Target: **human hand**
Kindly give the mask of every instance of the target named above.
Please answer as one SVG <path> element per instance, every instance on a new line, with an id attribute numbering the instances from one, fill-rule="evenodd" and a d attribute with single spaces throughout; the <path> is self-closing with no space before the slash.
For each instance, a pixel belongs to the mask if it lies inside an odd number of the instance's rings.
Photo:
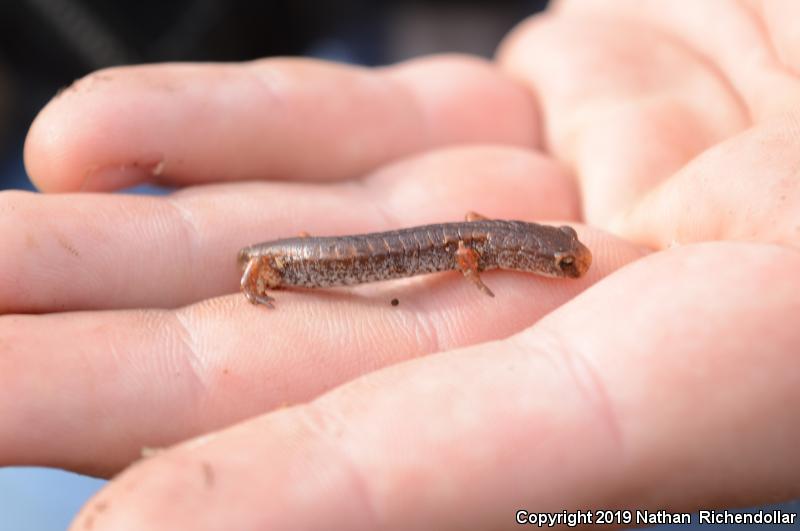
<path id="1" fill-rule="evenodd" d="M 181 527 L 298 527 L 322 520 L 332 527 L 476 527 L 514 525 L 514 508 L 553 510 L 607 506 L 686 508 L 698 503 L 743 503 L 791 495 L 797 433 L 790 423 L 797 400 L 796 335 L 791 318 L 798 308 L 796 240 L 728 233 L 677 232 L 667 193 L 682 173 L 658 161 L 687 160 L 717 142 L 721 146 L 700 159 L 693 170 L 712 180 L 732 155 L 724 142 L 749 125 L 745 120 L 702 144 L 681 128 L 666 129 L 645 145 L 636 128 L 607 126 L 559 112 L 552 102 L 564 102 L 564 86 L 547 94 L 544 75 L 514 55 L 554 25 L 571 26 L 575 20 L 559 18 L 520 30 L 502 53 L 504 67 L 534 84 L 547 122 L 545 146 L 578 171 L 590 224 L 629 236 L 631 244 L 590 228 L 580 234 L 596 255 L 591 277 L 571 284 L 506 273 L 486 274 L 498 297 L 490 300 L 454 274 L 335 292 L 279 292 L 276 312 L 250 307 L 240 295 L 206 299 L 236 288 L 235 250 L 243 244 L 306 230 L 316 234 L 373 230 L 458 218 L 469 208 L 499 217 L 577 220 L 577 189 L 558 163 L 521 148 L 478 146 L 438 148 L 445 144 L 490 143 L 536 146 L 539 123 L 524 90 L 483 64 L 456 58 L 434 59 L 371 74 L 307 62 L 271 61 L 247 67 L 151 67 L 104 72 L 53 103 L 35 123 L 26 149 L 30 172 L 44 190 L 109 189 L 153 173 L 181 185 L 275 177 L 329 182 L 325 184 L 231 183 L 191 187 L 168 199 L 84 195 L 71 197 L 6 194 L 0 241 L 18 258 L 2 271 L 5 311 L 93 310 L 87 313 L 2 317 L 5 398 L 0 405 L 9 434 L 0 454 L 8 462 L 36 462 L 107 474 L 127 464 L 143 446 L 164 445 L 283 405 L 299 403 L 164 453 L 123 474 L 87 508 L 79 524 Z M 642 254 L 635 241 L 653 244 L 720 238 L 780 241 L 785 247 L 748 243 L 689 245 L 648 256 L 578 295 L 590 284 Z M 552 35 L 542 40 L 573 58 L 586 48 L 601 55 L 603 38 L 570 49 Z M 651 105 L 663 96 L 652 93 L 630 124 L 649 124 Z M 792 155 L 764 145 L 755 167 Z M 325 390 L 378 367 L 408 361 L 363 377 L 309 403 Z M 798 192 L 788 187 L 782 221 L 789 227 Z M 579 76 L 565 62 L 547 75 Z M 202 301 L 178 310 L 99 310 L 177 306 Z M 576 109 L 595 92 L 589 91 L 561 109 Z M 419 355 L 474 344 L 471 348 L 409 360 Z M 750 225 L 765 231 L 781 225 L 774 219 Z M 644 201 L 621 202 L 637 186 Z M 505 341 L 480 344 L 525 329 Z M 715 227 L 711 216 L 696 225 Z"/>

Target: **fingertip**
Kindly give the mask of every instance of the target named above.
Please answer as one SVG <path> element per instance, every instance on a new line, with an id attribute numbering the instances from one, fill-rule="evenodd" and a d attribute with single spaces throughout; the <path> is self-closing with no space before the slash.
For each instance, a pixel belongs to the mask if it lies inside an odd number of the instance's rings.
<path id="1" fill-rule="evenodd" d="M 155 453 L 152 457 L 141 460 L 113 479 L 83 508 L 72 524 L 72 529 L 193 529 L 198 531 L 220 529 L 309 529 L 319 524 L 319 517 L 329 518 L 340 529 L 370 529 L 370 510 L 352 468 L 322 432 L 327 430 L 308 406 L 281 409 L 219 432 L 209 433 Z"/>
<path id="2" fill-rule="evenodd" d="M 481 58 L 464 54 L 443 54 L 413 59 L 386 69 L 386 74 L 393 79 L 400 80 L 414 96 L 426 118 L 425 123 L 431 126 L 429 143 L 436 145 L 448 143 L 479 142 L 489 138 L 498 143 L 529 147 L 539 146 L 540 142 L 540 127 L 537 108 L 530 92 L 520 84 L 508 77 L 492 63 Z"/>
<path id="3" fill-rule="evenodd" d="M 53 168 L 63 167 L 64 149 L 64 130 L 59 126 L 59 120 L 55 119 L 60 113 L 58 102 L 59 95 L 55 95 L 37 115 L 33 121 L 26 136 L 23 149 L 23 160 L 26 171 L 31 181 L 38 190 L 49 192 L 65 191 L 70 187 L 59 186 L 58 181 L 53 180 Z"/>
<path id="4" fill-rule="evenodd" d="M 54 96 L 37 115 L 30 127 L 24 144 L 24 163 L 30 179 L 43 192 L 110 191 L 153 180 L 164 171 L 164 157 L 158 146 L 147 141 L 148 116 L 153 116 L 156 121 L 163 120 L 157 112 L 150 112 L 161 103 L 157 94 L 140 91 L 147 80 L 148 71 L 132 67 L 100 70 L 80 79 Z"/>
<path id="5" fill-rule="evenodd" d="M 508 67 L 509 63 L 514 63 L 521 59 L 520 55 L 529 54 L 531 49 L 527 41 L 534 30 L 534 28 L 550 17 L 549 13 L 545 12 L 524 18 L 512 28 L 501 41 L 495 53 L 495 59 L 499 65 L 504 68 Z"/>

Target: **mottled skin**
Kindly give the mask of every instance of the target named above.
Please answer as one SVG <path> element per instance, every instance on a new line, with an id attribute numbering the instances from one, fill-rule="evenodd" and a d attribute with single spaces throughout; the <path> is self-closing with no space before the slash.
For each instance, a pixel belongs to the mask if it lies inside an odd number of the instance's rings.
<path id="1" fill-rule="evenodd" d="M 577 238 L 576 232 L 569 226 L 555 227 L 519 221 L 491 220 L 480 219 L 476 221 L 435 224 L 377 233 L 332 237 L 296 237 L 258 244 L 240 250 L 238 260 L 244 272 L 241 283 L 242 289 L 250 302 L 271 305 L 272 298 L 267 295 L 266 290 L 283 286 L 328 287 L 351 285 L 445 271 L 459 270 L 487 294 L 493 295 L 480 281 L 479 272 L 497 268 L 536 273 L 545 276 L 564 278 L 578 278 L 591 266 L 591 253 Z"/>

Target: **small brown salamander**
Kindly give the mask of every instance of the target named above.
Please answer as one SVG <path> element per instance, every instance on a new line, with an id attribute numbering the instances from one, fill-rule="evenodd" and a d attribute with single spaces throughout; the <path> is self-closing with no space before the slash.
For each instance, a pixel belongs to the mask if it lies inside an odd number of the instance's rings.
<path id="1" fill-rule="evenodd" d="M 555 227 L 520 221 L 490 220 L 470 212 L 465 222 L 434 224 L 391 231 L 349 236 L 325 237 L 302 236 L 257 244 L 242 249 L 237 256 L 242 271 L 241 288 L 250 303 L 272 306 L 273 299 L 266 290 L 285 286 L 320 287 L 344 286 L 452 270 L 458 270 L 488 296 L 495 296 L 480 279 L 480 272 L 497 268 L 529 272 L 551 277 L 578 278 L 589 269 L 592 259 L 590 250 L 578 240 L 575 230 L 567 226 Z"/>

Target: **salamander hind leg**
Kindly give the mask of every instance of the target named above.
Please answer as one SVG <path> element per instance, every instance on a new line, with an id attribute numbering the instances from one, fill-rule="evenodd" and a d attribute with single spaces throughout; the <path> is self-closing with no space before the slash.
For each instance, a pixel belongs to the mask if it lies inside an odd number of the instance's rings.
<path id="1" fill-rule="evenodd" d="M 255 305 L 260 304 L 273 309 L 275 299 L 266 293 L 267 283 L 267 278 L 270 272 L 265 270 L 258 258 L 251 258 L 247 264 L 241 279 L 240 285 L 242 291 L 249 302 Z"/>
<path id="2" fill-rule="evenodd" d="M 479 289 L 489 296 L 494 297 L 493 293 L 481 280 L 479 272 L 479 255 L 475 250 L 466 246 L 463 241 L 459 241 L 455 257 L 457 267 L 464 275 L 471 282 Z"/>

